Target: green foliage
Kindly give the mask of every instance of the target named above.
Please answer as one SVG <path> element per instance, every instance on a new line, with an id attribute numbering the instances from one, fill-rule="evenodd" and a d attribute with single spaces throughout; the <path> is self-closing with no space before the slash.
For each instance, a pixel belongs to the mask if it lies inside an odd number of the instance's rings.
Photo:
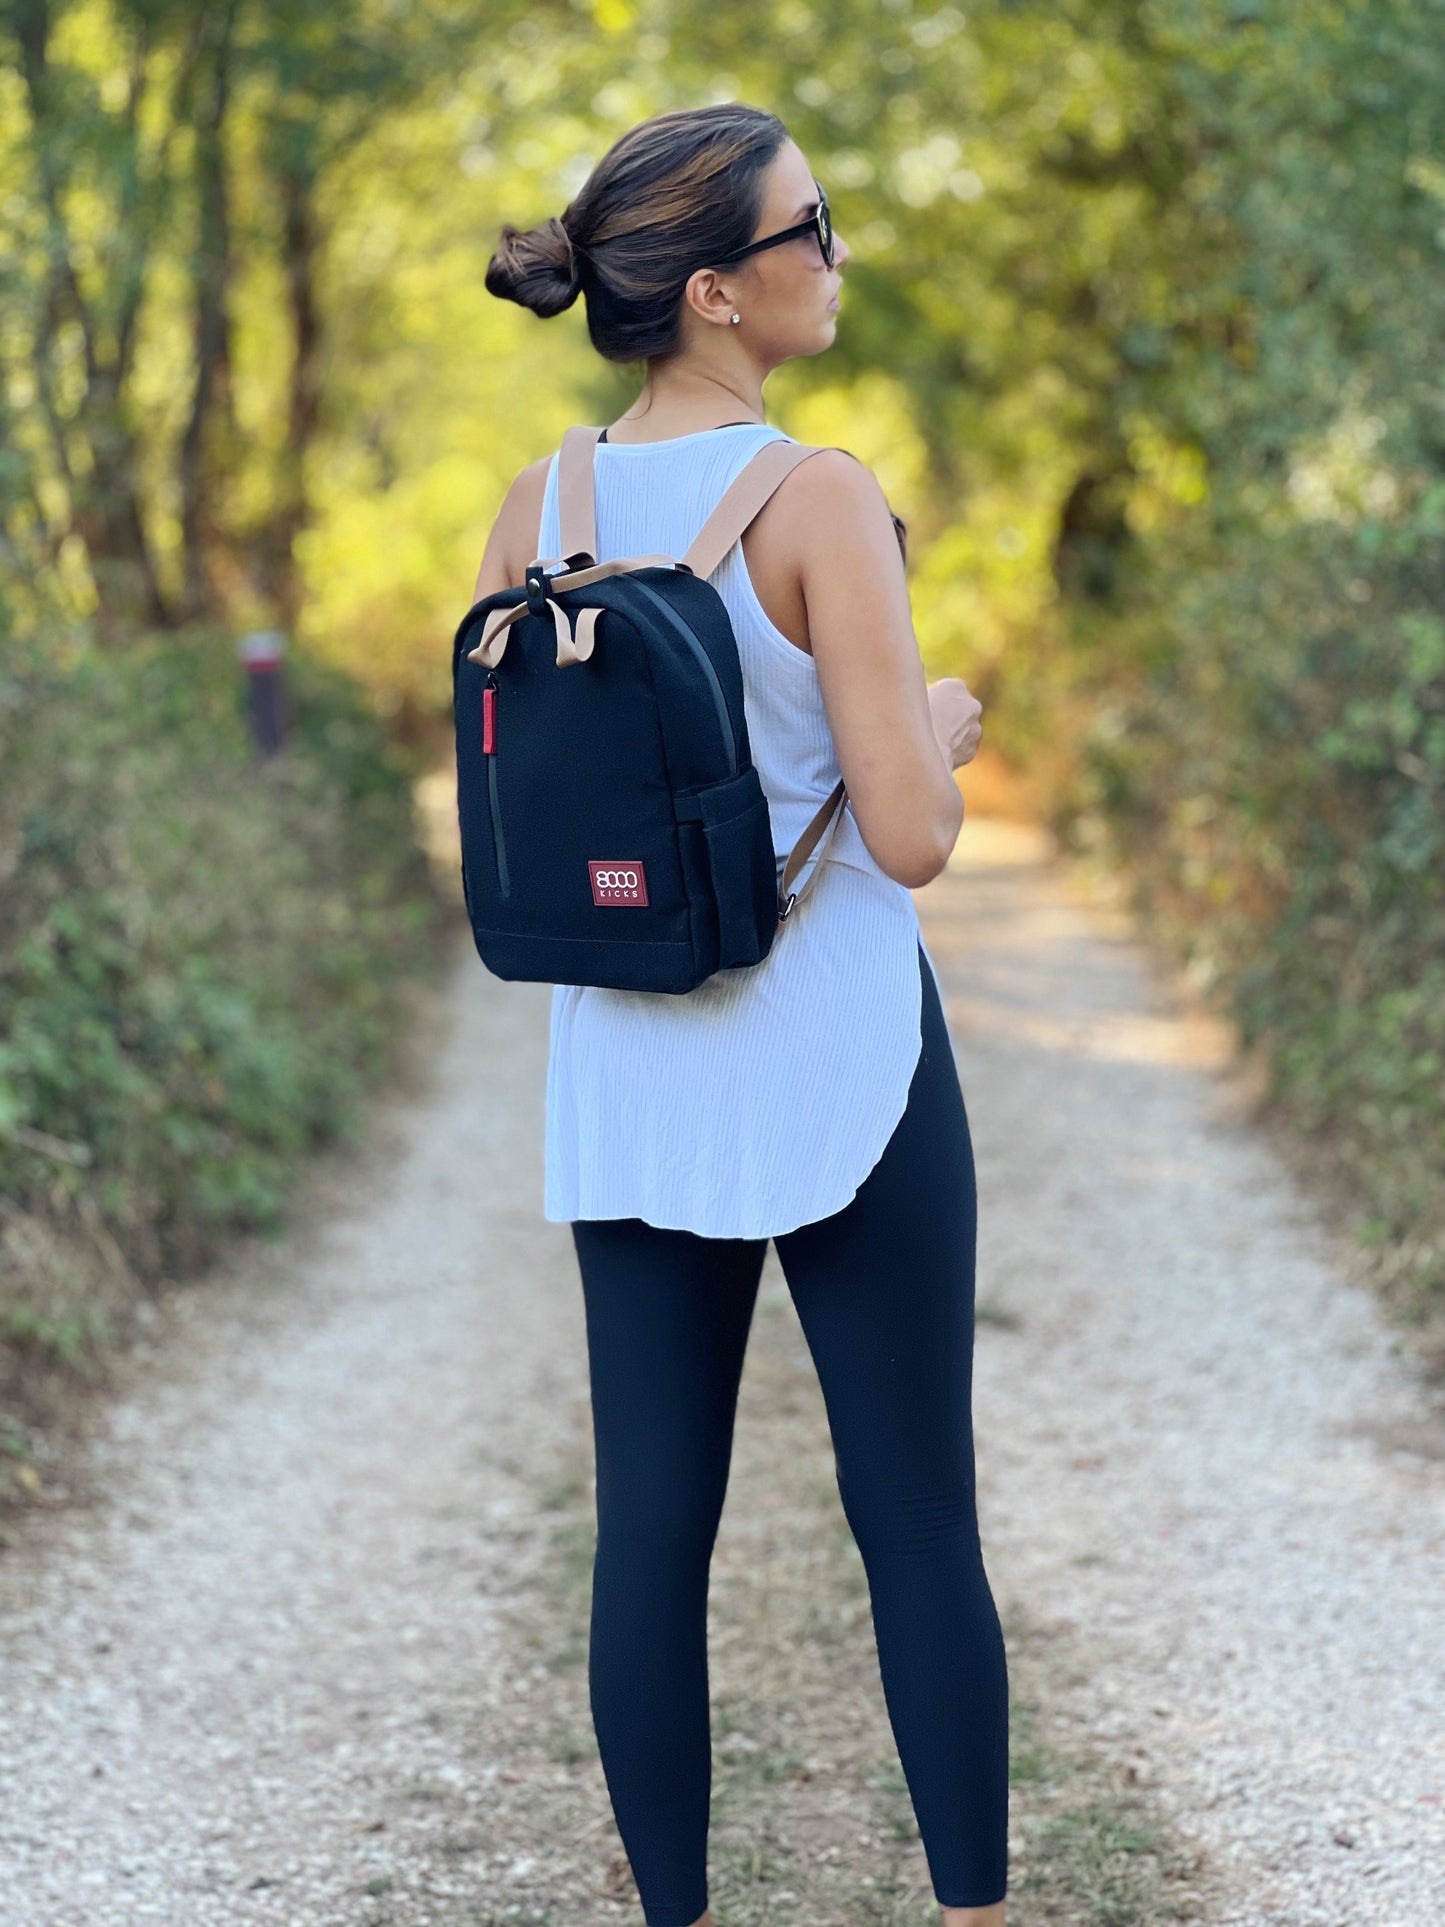
<path id="1" fill-rule="evenodd" d="M 1200 246 L 1166 256 L 1173 319 L 1160 365 L 1134 374 L 1115 399 L 1135 456 L 1112 540 L 1111 577 L 1090 596 L 1076 579 L 1031 695 L 1037 740 L 1045 718 L 1068 747 L 1051 755 L 1058 824 L 1101 845 L 1134 872 L 1140 901 L 1216 985 L 1276 1071 L 1277 1090 L 1301 1125 L 1327 1134 L 1353 1166 L 1381 1234 L 1409 1257 L 1406 1308 L 1445 1302 L 1445 625 L 1445 405 L 1437 375 L 1445 314 L 1445 11 L 1383 0 L 1369 8 L 1318 0 L 1300 9 L 1256 8 L 1261 31 L 1229 37 L 1191 7 L 1156 6 L 1150 17 L 1179 65 L 1181 196 L 1199 218 Z M 1157 481 L 1181 460 L 1204 481 L 1197 501 L 1169 500 Z"/>
<path id="2" fill-rule="evenodd" d="M 96 1308 L 84 1305 L 78 1313 L 55 1316 L 45 1308 L 20 1300 L 0 1308 L 0 1338 L 23 1350 L 39 1353 L 49 1360 L 74 1369 L 110 1342 L 112 1336 L 108 1322 Z M 10 1451 L 16 1457 L 25 1457 L 24 1441 L 17 1434 L 12 1445 L 10 1437 L 0 1437 L 0 1454 Z"/>
<path id="3" fill-rule="evenodd" d="M 447 725 L 449 636 L 508 484 L 576 419 L 602 420 L 632 400 L 639 371 L 605 368 L 589 349 L 583 305 L 547 323 L 486 295 L 483 275 L 501 225 L 559 213 L 607 145 L 659 110 L 734 97 L 778 111 L 826 185 L 851 255 L 835 345 L 769 379 L 768 413 L 799 436 L 855 448 L 908 523 L 913 609 L 928 674 L 963 673 L 985 702 L 989 745 L 1012 755 L 1059 826 L 1132 870 L 1143 902 L 1269 1053 L 1298 1119 L 1346 1145 L 1382 1236 L 1412 1250 L 1421 1288 L 1445 1292 L 1441 595 L 1445 539 L 1445 0 L 986 0 L 967 8 L 905 0 L 699 9 L 676 0 L 397 7 L 384 0 L 181 8 L 122 0 L 0 0 L 0 610 L 28 633 L 57 605 L 114 635 L 126 609 L 283 625 L 321 662 L 355 674 L 408 741 Z M 330 695 L 320 695 L 304 761 L 319 813 L 308 827 L 301 771 L 248 783 L 233 760 L 182 823 L 159 800 L 169 756 L 93 768 L 52 716 L 31 746 L 8 713 L 45 863 L 82 881 L 84 939 L 64 931 L 68 895 L 39 893 L 1 942 L 7 984 L 82 949 L 140 1035 L 80 1024 L 73 1063 L 121 1102 L 156 1105 L 154 1055 L 165 1048 L 227 1091 L 221 1127 L 192 1098 L 163 1142 L 266 1213 L 279 1169 L 328 1113 L 305 1056 L 241 1041 L 268 1032 L 211 957 L 243 957 L 257 1012 L 279 1027 L 289 999 L 260 956 L 299 957 L 304 863 L 340 879 L 335 789 L 371 780 L 370 723 L 358 723 L 349 766 Z M 182 900 L 176 920 L 193 962 L 127 977 L 126 946 L 169 938 L 164 896 L 138 914 L 114 845 L 114 813 L 158 888 L 192 889 L 191 829 L 225 869 L 276 865 L 266 902 Z M 351 1021 L 364 1030 L 365 943 L 390 929 L 361 890 L 327 952 Z M 66 1094 L 66 1067 L 0 1068 L 0 1133 Z M 150 703 L 199 731 L 206 678 L 187 669 Z M 230 1106 L 277 1141 L 227 1177 Z M 46 1184 L 88 1181 L 55 1155 Z M 74 799 L 46 770 L 77 770 Z"/>
<path id="4" fill-rule="evenodd" d="M 158 0 L 0 0 L 0 604 L 22 623 L 86 615 L 114 640 L 144 626 L 226 615 L 249 621 L 296 614 L 293 544 L 311 517 L 309 462 L 321 420 L 329 315 L 321 288 L 328 227 L 320 203 L 343 159 L 371 127 L 434 86 L 506 13 L 493 6 L 484 22 L 446 0 L 401 8 L 380 0 L 226 0 L 198 9 Z"/>
<path id="5" fill-rule="evenodd" d="M 428 963 L 440 916 L 412 830 L 410 770 L 345 681 L 301 657 L 292 664 L 295 742 L 269 764 L 252 756 L 241 707 L 240 676 L 227 638 L 196 631 L 108 656 L 83 647 L 14 649 L 0 679 L 0 875 L 0 1193 L 57 1219 L 86 1207 L 141 1272 L 196 1262 L 228 1227 L 273 1225 L 304 1153 L 353 1127 L 358 1094 L 387 1051 L 400 979 Z"/>

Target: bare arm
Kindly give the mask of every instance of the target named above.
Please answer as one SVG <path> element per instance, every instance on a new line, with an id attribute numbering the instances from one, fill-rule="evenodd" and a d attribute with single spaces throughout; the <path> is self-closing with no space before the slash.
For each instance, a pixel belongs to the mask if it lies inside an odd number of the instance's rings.
<path id="1" fill-rule="evenodd" d="M 943 870 L 963 821 L 963 797 L 952 774 L 959 744 L 957 702 L 936 722 L 913 625 L 903 562 L 890 510 L 872 470 L 843 451 L 826 449 L 799 465 L 778 491 L 787 498 L 800 566 L 810 647 L 850 804 L 864 843 L 886 874 L 913 889 L 922 886 Z"/>
<path id="2" fill-rule="evenodd" d="M 502 589 L 522 586 L 527 563 L 536 557 L 543 499 L 550 457 L 546 455 L 520 472 L 510 487 L 486 543 L 473 594 L 473 603 Z"/>

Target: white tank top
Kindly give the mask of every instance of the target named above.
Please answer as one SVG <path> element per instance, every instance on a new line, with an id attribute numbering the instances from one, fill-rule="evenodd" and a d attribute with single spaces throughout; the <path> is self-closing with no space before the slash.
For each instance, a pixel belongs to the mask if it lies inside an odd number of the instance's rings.
<path id="1" fill-rule="evenodd" d="M 546 1097 L 545 1216 L 549 1221 L 627 1217 L 716 1237 L 772 1237 L 840 1210 L 876 1162 L 903 1111 L 920 1048 L 919 925 L 910 890 L 879 868 L 847 807 L 812 883 L 759 965 L 721 970 L 687 994 L 554 985 Z M 841 775 L 811 655 L 791 643 L 764 615 L 736 542 L 712 576 L 737 636 L 751 751 L 768 804 L 779 877 L 788 852 Z M 646 444 L 599 443 L 594 461 L 598 560 L 659 552 L 680 559 L 742 465 L 767 441 L 788 438 L 770 425 L 743 423 Z M 555 453 L 548 473 L 537 555 L 548 560 L 561 554 Z"/>

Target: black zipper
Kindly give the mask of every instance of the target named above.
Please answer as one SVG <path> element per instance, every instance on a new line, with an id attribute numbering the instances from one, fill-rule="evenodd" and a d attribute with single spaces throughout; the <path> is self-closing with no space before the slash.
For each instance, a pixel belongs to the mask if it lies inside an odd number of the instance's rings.
<path id="1" fill-rule="evenodd" d="M 738 769 L 736 739 L 725 696 L 715 668 L 700 639 L 664 597 L 633 575 L 631 579 L 632 586 L 655 604 L 659 611 L 679 634 L 698 661 L 709 683 L 727 752 L 730 773 L 736 774 Z"/>
<path id="2" fill-rule="evenodd" d="M 483 692 L 484 718 L 484 748 L 487 767 L 489 810 L 500 897 L 506 899 L 510 894 L 510 881 L 500 813 L 497 776 L 496 723 L 497 687 L 494 674 L 489 673 Z"/>

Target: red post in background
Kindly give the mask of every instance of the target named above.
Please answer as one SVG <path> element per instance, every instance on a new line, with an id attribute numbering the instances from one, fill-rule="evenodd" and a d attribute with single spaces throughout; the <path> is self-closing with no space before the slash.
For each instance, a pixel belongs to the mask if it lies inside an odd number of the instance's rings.
<path id="1" fill-rule="evenodd" d="M 238 643 L 238 652 L 246 672 L 248 716 L 254 743 L 264 756 L 274 754 L 284 746 L 286 727 L 282 666 L 286 645 L 284 635 L 279 631 L 256 631 L 243 636 Z"/>

